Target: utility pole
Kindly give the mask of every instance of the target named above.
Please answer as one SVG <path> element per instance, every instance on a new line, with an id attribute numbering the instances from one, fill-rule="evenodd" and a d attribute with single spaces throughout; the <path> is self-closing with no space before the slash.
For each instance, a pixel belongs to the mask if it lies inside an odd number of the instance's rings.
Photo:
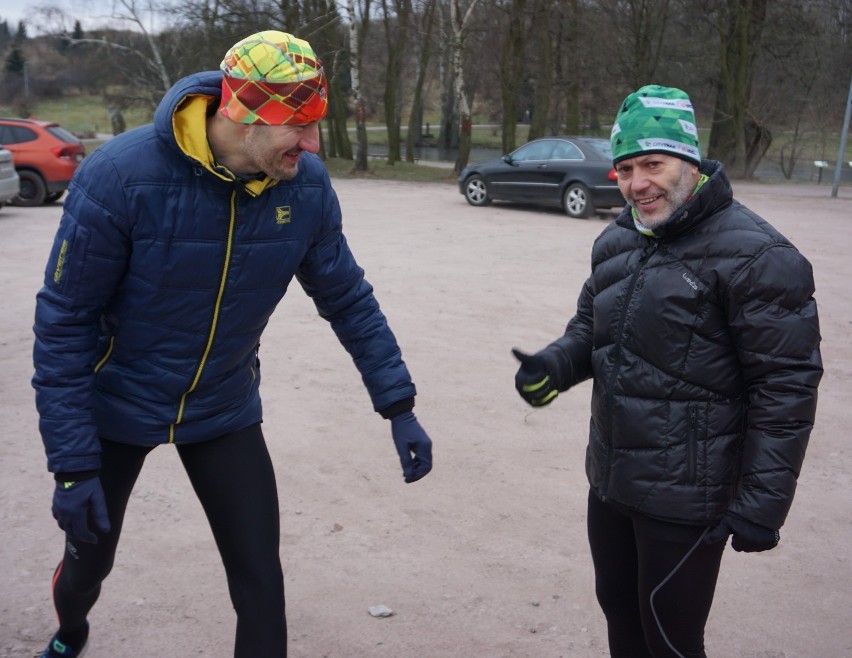
<path id="1" fill-rule="evenodd" d="M 850 117 L 852 113 L 852 80 L 850 80 L 850 87 L 846 105 L 843 128 L 841 134 L 841 140 L 835 170 L 834 180 L 831 195 L 832 197 L 836 197 L 838 192 L 845 156 L 848 133 L 849 129 Z"/>

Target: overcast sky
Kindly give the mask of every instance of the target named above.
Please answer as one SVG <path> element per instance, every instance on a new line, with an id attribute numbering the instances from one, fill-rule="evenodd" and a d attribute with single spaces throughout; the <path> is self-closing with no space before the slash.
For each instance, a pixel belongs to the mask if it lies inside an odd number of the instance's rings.
<path id="1" fill-rule="evenodd" d="M 26 9 L 30 3 L 26 0 L 4 0 L 0 9 L 0 17 L 7 22 L 13 32 L 17 27 L 18 21 L 26 19 L 27 14 Z"/>
<path id="2" fill-rule="evenodd" d="M 74 20 L 80 20 L 83 29 L 93 29 L 105 23 L 113 5 L 111 0 L 3 0 L 0 4 L 0 19 L 7 21 L 11 31 L 15 31 L 20 20 L 26 20 L 28 35 L 35 36 L 45 31 L 54 32 L 62 26 L 57 23 L 51 25 L 45 23 L 44 14 L 37 10 L 47 8 L 54 8 L 59 10 L 65 15 L 67 23 L 64 27 L 69 30 L 73 28 Z"/>

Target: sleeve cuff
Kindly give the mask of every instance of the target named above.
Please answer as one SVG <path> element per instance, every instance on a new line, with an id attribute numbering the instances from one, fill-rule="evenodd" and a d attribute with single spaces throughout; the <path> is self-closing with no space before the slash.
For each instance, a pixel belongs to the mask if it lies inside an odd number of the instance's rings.
<path id="1" fill-rule="evenodd" d="M 91 470 L 93 471 L 77 472 L 64 472 L 54 473 L 54 480 L 58 482 L 75 482 L 94 478 L 99 476 L 99 470 Z"/>
<path id="2" fill-rule="evenodd" d="M 386 408 L 378 411 L 384 419 L 391 419 L 394 417 L 403 413 L 412 411 L 414 407 L 414 398 L 410 397 L 399 401 Z"/>

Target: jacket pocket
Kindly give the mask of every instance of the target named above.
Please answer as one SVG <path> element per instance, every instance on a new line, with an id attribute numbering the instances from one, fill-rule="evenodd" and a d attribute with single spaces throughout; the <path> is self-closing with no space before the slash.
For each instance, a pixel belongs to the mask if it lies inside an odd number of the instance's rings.
<path id="1" fill-rule="evenodd" d="M 86 258 L 90 237 L 88 230 L 69 221 L 62 221 L 60 225 L 54 240 L 46 271 L 46 283 L 65 296 L 73 296 L 78 293 L 81 285 L 81 276 L 86 267 Z"/>
<path id="2" fill-rule="evenodd" d="M 706 480 L 707 474 L 706 452 L 707 447 L 705 434 L 707 429 L 705 425 L 707 411 L 699 402 L 687 407 L 688 426 L 686 438 L 686 483 L 692 485 L 698 484 L 701 479 Z"/>
<path id="3" fill-rule="evenodd" d="M 697 405 L 690 405 L 688 408 L 688 417 L 689 423 L 687 439 L 687 484 L 695 484 L 697 477 L 697 463 L 699 444 L 699 411 Z"/>

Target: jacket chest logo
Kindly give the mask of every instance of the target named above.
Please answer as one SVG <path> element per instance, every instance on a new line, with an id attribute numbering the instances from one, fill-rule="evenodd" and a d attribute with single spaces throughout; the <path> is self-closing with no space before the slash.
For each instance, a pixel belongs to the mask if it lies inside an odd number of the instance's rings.
<path id="1" fill-rule="evenodd" d="M 276 208 L 276 224 L 287 224 L 291 222 L 291 206 L 281 206 Z"/>
<path id="2" fill-rule="evenodd" d="M 698 286 L 686 273 L 682 273 L 682 277 L 693 290 L 698 291 Z"/>

